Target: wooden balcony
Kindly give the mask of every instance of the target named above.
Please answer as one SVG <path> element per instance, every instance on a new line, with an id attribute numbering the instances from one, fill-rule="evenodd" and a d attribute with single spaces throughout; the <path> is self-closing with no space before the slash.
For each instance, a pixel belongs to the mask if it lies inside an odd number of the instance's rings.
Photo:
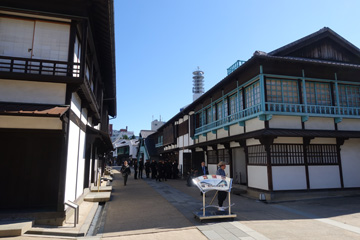
<path id="1" fill-rule="evenodd" d="M 6 56 L 0 56 L 0 74 L 1 78 L 18 79 L 27 79 L 32 80 L 38 78 L 40 82 L 44 77 L 47 81 L 58 82 L 64 82 L 68 83 L 70 78 L 73 80 L 69 82 L 74 82 L 74 78 L 79 78 L 81 75 L 80 63 L 67 62 L 63 61 L 57 61 L 38 59 L 25 58 Z"/>

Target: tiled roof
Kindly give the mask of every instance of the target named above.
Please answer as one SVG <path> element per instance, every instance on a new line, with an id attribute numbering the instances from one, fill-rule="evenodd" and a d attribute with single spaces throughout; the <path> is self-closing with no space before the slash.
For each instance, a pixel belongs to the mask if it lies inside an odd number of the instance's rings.
<path id="1" fill-rule="evenodd" d="M 21 115 L 42 116 L 57 117 L 61 117 L 69 108 L 69 106 L 61 106 L 51 105 L 39 104 L 17 103 L 0 103 L 0 115 Z"/>

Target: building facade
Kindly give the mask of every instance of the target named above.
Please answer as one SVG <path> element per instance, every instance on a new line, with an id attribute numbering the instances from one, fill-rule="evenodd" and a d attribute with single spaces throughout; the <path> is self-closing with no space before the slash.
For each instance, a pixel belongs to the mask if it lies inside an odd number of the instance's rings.
<path id="1" fill-rule="evenodd" d="M 66 216 L 65 201 L 80 201 L 84 195 L 84 190 L 94 183 L 103 166 L 103 157 L 113 148 L 108 133 L 109 116 L 116 116 L 116 95 L 113 2 L 104 0 L 42 1 L 4 0 L 0 7 L 0 135 L 0 163 L 1 169 L 6 169 L 0 178 L 6 182 L 3 193 L 8 198 L 0 198 L 0 218 L 18 217 L 33 218 L 38 223 L 42 223 L 60 225 Z"/>
<path id="2" fill-rule="evenodd" d="M 165 157 L 177 155 L 180 164 L 184 164 L 184 169 L 198 166 L 203 159 L 207 163 L 210 174 L 214 174 L 218 161 L 225 161 L 228 176 L 232 177 L 235 183 L 245 184 L 250 190 L 272 193 L 291 190 L 345 189 L 360 188 L 360 177 L 357 173 L 360 169 L 359 151 L 360 138 L 360 50 L 355 46 L 327 27 L 321 30 L 269 53 L 258 51 L 248 60 L 231 69 L 226 77 L 160 128 L 157 133 L 162 141 L 156 145 L 159 152 Z"/>

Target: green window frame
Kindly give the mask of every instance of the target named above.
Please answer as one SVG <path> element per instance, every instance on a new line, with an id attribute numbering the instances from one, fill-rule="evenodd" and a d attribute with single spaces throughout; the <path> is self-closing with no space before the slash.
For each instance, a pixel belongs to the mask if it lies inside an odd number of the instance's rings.
<path id="1" fill-rule="evenodd" d="M 268 79 L 266 79 L 267 101 L 267 102 L 282 103 L 293 103 L 297 104 L 300 103 L 299 93 L 298 86 L 298 82 L 293 80 Z"/>
<path id="2" fill-rule="evenodd" d="M 348 85 L 339 84 L 338 86 L 339 100 L 339 105 L 342 107 L 360 107 L 360 86 Z"/>
<path id="3" fill-rule="evenodd" d="M 257 82 L 256 82 L 245 88 L 246 105 L 246 109 L 247 108 L 254 106 L 258 104 L 260 104 L 261 97 L 260 92 L 260 84 L 258 80 Z"/>
<path id="4" fill-rule="evenodd" d="M 307 104 L 314 105 L 330 106 L 332 105 L 331 94 L 331 90 L 330 83 L 311 82 L 307 82 L 305 83 L 306 91 L 306 96 Z"/>

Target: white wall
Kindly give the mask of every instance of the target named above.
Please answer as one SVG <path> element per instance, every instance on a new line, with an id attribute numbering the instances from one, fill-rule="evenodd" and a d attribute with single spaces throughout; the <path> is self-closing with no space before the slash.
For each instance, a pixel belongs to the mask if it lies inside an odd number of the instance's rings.
<path id="1" fill-rule="evenodd" d="M 310 166 L 308 167 L 309 175 L 310 189 L 317 189 L 336 188 L 341 188 L 340 178 L 339 167 L 337 166 Z"/>
<path id="2" fill-rule="evenodd" d="M 246 132 L 249 132 L 257 130 L 263 129 L 265 128 L 265 124 L 264 121 L 260 120 L 257 118 L 252 118 L 254 119 L 247 120 L 245 124 L 246 128 Z"/>
<path id="3" fill-rule="evenodd" d="M 335 128 L 334 119 L 332 118 L 311 117 L 309 117 L 308 121 L 305 122 L 305 129 L 311 129 L 328 130 L 335 130 Z"/>
<path id="4" fill-rule="evenodd" d="M 344 186 L 345 187 L 349 188 L 354 187 L 360 187 L 360 139 L 349 139 L 344 142 L 344 145 L 341 146 L 341 160 L 343 176 Z"/>
<path id="5" fill-rule="evenodd" d="M 307 189 L 306 180 L 306 175 L 305 166 L 273 166 L 272 168 L 273 186 L 273 190 L 296 190 Z"/>
<path id="6" fill-rule="evenodd" d="M 268 181 L 267 166 L 248 166 L 248 186 L 254 188 L 266 190 L 268 190 Z"/>
<path id="7" fill-rule="evenodd" d="M 0 79 L 0 101 L 7 102 L 33 103 L 63 105 L 65 104 L 66 84 L 56 83 L 47 83 L 30 81 L 6 80 Z"/>
<path id="8" fill-rule="evenodd" d="M 338 128 L 338 130 L 349 131 L 360 131 L 360 119 L 342 119 L 342 121 L 341 122 L 337 124 Z"/>
<path id="9" fill-rule="evenodd" d="M 244 127 L 243 127 L 238 124 L 233 124 L 235 125 L 231 125 L 229 128 L 230 134 L 230 136 L 241 134 L 244 133 Z"/>
<path id="10" fill-rule="evenodd" d="M 275 114 L 269 122 L 269 128 L 277 128 L 294 129 L 302 129 L 302 126 L 301 117 L 291 116 L 277 116 Z"/>
<path id="11" fill-rule="evenodd" d="M 65 193 L 65 197 L 64 201 L 70 200 L 72 201 L 76 199 L 75 193 L 76 181 L 77 161 L 78 155 L 79 133 L 79 129 L 76 125 L 76 124 L 71 121 L 69 123 L 68 152 L 67 153 L 67 165 L 66 176 Z"/>
<path id="12" fill-rule="evenodd" d="M 76 115 L 76 116 L 80 118 L 81 110 L 81 100 L 79 96 L 77 95 L 79 94 L 73 93 L 72 96 L 71 105 L 71 109 Z"/>
<path id="13" fill-rule="evenodd" d="M 84 183 L 85 157 L 85 132 L 81 131 L 80 132 L 79 153 L 78 162 L 78 166 L 77 183 L 76 198 L 78 198 L 83 193 L 84 187 L 83 189 Z"/>
<path id="14" fill-rule="evenodd" d="M 228 131 L 226 130 L 223 129 L 225 128 L 220 128 L 222 129 L 218 129 L 217 132 L 217 136 L 218 140 L 220 138 L 228 137 Z"/>

